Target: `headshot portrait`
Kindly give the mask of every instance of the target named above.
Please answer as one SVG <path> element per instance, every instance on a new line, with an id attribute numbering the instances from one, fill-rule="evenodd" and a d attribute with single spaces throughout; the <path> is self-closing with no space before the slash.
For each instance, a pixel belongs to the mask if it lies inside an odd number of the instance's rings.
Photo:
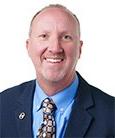
<path id="1" fill-rule="evenodd" d="M 74 7 L 71 3 L 57 1 L 47 2 L 42 2 L 40 7 L 38 1 L 35 2 L 35 8 L 31 4 L 25 8 L 26 13 L 23 6 L 20 8 L 19 13 L 13 14 L 11 20 L 9 12 L 7 14 L 4 26 L 3 31 L 9 29 L 8 34 L 4 33 L 6 40 L 3 44 L 7 44 L 10 36 L 10 31 L 14 30 L 14 37 L 13 39 L 15 43 L 11 46 L 14 50 L 10 48 L 10 45 L 5 45 L 6 56 L 2 51 L 5 63 L 4 68 L 2 67 L 5 73 L 3 78 L 3 82 L 0 80 L 4 86 L 0 88 L 0 138 L 115 138 L 115 94 L 113 89 L 114 77 L 110 75 L 112 72 L 107 72 L 107 68 L 112 68 L 112 71 L 115 69 L 110 66 L 109 60 L 113 55 L 109 53 L 111 49 L 107 40 L 111 26 L 103 26 L 99 17 L 95 16 L 100 11 L 102 3 L 96 10 L 96 13 L 91 14 L 91 9 L 93 12 L 93 6 L 99 3 L 90 3 L 92 6 L 89 11 L 85 13 L 85 5 L 78 0 L 78 5 Z M 104 16 L 102 10 L 102 18 L 108 22 L 112 19 L 107 15 Z M 105 38 L 101 35 L 101 31 L 104 30 Z M 106 42 L 105 45 L 99 42 Z M 17 40 L 18 44 L 16 44 L 15 37 Z M 99 41 L 95 37 L 100 38 Z M 13 59 L 11 63 L 9 59 Z M 10 23 L 13 24 L 10 28 Z M 92 26 L 87 26 L 88 23 Z M 4 83 L 6 79 L 7 84 Z M 112 88 L 108 89 L 110 85 Z M 15 23 L 14 29 L 12 28 Z M 102 41 L 101 40 L 100 35 L 102 37 Z M 111 66 L 114 66 L 113 62 Z M 108 3 L 104 6 L 106 7 Z M 10 50 L 7 49 L 8 46 Z"/>

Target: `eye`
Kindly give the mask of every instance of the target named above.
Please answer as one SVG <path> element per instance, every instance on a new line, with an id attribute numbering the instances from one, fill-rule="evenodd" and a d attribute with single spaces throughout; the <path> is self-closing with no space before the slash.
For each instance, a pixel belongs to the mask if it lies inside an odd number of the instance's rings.
<path id="1" fill-rule="evenodd" d="M 40 40 L 44 40 L 48 39 L 48 35 L 46 34 L 43 34 L 39 35 L 39 37 Z"/>
<path id="2" fill-rule="evenodd" d="M 63 40 L 68 41 L 72 40 L 72 36 L 67 34 L 68 35 L 64 35 L 62 38 Z"/>

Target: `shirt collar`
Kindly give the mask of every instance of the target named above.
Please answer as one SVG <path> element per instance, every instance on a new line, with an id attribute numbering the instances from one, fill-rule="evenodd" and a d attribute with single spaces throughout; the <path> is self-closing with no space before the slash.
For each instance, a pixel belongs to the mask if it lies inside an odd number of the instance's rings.
<path id="1" fill-rule="evenodd" d="M 48 97 L 41 88 L 38 83 L 36 79 L 36 84 L 34 96 L 34 103 L 33 103 L 35 111 L 36 111 L 40 110 L 41 104 L 44 99 Z"/>
<path id="2" fill-rule="evenodd" d="M 66 88 L 59 92 L 55 95 L 50 97 L 50 99 L 51 97 L 56 105 L 58 111 L 62 113 L 64 112 L 69 105 L 73 100 L 77 92 L 78 84 L 79 84 L 79 80 L 77 76 L 76 74 L 76 76 L 72 83 Z M 44 99 L 48 97 L 41 88 L 38 83 L 36 79 L 36 85 L 34 97 L 34 110 L 36 111 L 40 110 L 41 104 Z"/>

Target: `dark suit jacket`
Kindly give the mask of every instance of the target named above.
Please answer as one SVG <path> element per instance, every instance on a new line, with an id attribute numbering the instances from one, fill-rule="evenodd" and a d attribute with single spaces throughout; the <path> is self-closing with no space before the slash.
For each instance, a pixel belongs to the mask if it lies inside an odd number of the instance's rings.
<path id="1" fill-rule="evenodd" d="M 113 138 L 115 135 L 115 103 L 114 98 L 104 93 L 100 90 L 90 85 L 78 74 L 80 82 L 78 89 L 78 94 L 73 105 L 72 110 L 67 128 L 65 134 L 65 138 Z M 32 80 L 32 81 L 24 83 L 18 86 L 9 89 L 5 91 L 0 94 L 0 138 L 31 138 L 33 137 L 32 128 L 32 116 L 33 98 L 35 86 L 35 80 Z M 25 113 L 25 117 L 21 119 L 20 119 L 19 115 L 23 112 Z"/>

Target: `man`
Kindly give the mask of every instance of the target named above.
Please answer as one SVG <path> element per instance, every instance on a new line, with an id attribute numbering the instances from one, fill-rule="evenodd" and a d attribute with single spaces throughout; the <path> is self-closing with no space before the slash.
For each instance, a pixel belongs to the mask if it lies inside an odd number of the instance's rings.
<path id="1" fill-rule="evenodd" d="M 60 5 L 51 5 L 46 7 L 36 14 L 33 18 L 30 26 L 29 37 L 26 42 L 27 51 L 34 65 L 36 72 L 36 79 L 22 84 L 9 89 L 1 93 L 0 98 L 1 102 L 0 103 L 0 128 L 1 132 L 0 137 L 5 138 L 9 137 L 12 138 L 28 138 L 37 137 L 41 138 L 45 137 L 47 138 L 51 137 L 62 138 L 80 138 L 84 137 L 91 138 L 112 138 L 115 136 L 114 113 L 114 98 L 106 94 L 100 90 L 90 85 L 81 77 L 79 73 L 75 71 L 76 64 L 79 59 L 81 54 L 81 50 L 83 42 L 80 39 L 80 25 L 78 20 L 76 16 L 70 11 L 64 7 Z"/>

